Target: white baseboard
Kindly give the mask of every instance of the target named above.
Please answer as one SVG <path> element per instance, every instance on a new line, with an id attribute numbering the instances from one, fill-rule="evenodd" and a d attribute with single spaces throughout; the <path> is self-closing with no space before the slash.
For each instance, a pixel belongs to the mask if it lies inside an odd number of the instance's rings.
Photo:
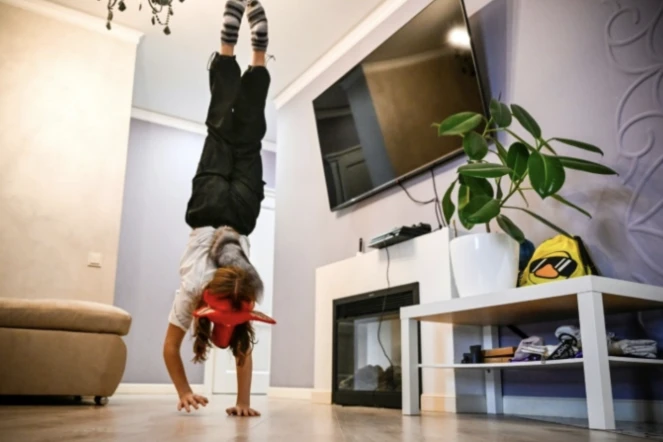
<path id="1" fill-rule="evenodd" d="M 506 396 L 503 398 L 504 404 L 504 413 L 510 415 L 574 418 L 587 419 L 586 399 L 568 398 L 553 398 Z M 663 423 L 663 401 L 625 400 L 614 400 L 615 420 L 634 422 L 650 422 Z"/>
<path id="2" fill-rule="evenodd" d="M 574 418 L 587 419 L 587 405 L 585 399 L 569 398 L 556 398 L 505 396 L 503 400 L 504 415 L 514 415 L 535 417 Z M 474 413 L 486 413 L 486 401 L 484 396 L 462 396 L 458 397 L 429 394 L 422 394 L 421 399 L 421 410 L 428 412 Z M 663 401 L 625 400 L 615 400 L 615 417 L 617 421 L 638 422 L 648 422 L 663 423 Z"/>
<path id="3" fill-rule="evenodd" d="M 270 398 L 290 399 L 297 400 L 304 400 L 311 401 L 311 396 L 312 390 L 308 388 L 291 388 L 273 387 L 269 387 L 267 395 Z"/>
<path id="4" fill-rule="evenodd" d="M 456 412 L 456 404 L 455 397 L 431 394 L 422 394 L 420 406 L 422 411 L 427 412 L 445 412 L 452 413 Z"/>
<path id="5" fill-rule="evenodd" d="M 173 384 L 148 384 L 126 383 L 121 383 L 115 393 L 117 395 L 173 395 L 178 394 Z M 209 389 L 205 385 L 199 384 L 190 385 L 195 394 L 210 394 Z"/>
<path id="6" fill-rule="evenodd" d="M 332 405 L 332 392 L 327 390 L 315 390 L 315 389 L 311 391 L 311 402 L 315 404 L 319 404 Z"/>
<path id="7" fill-rule="evenodd" d="M 421 410 L 427 412 L 469 413 L 486 413 L 486 400 L 484 396 L 472 396 L 468 395 L 456 397 L 454 396 L 447 396 L 432 394 L 421 394 Z"/>

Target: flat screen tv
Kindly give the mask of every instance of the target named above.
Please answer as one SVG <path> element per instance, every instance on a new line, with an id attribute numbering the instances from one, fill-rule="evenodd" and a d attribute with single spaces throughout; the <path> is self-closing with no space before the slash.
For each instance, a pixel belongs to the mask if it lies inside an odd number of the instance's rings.
<path id="1" fill-rule="evenodd" d="M 434 0 L 433 2 L 327 90 L 313 101 L 330 207 L 334 211 L 349 206 L 413 176 L 427 171 L 461 153 L 462 148 L 459 137 L 438 137 L 431 125 L 457 112 L 472 111 L 484 114 L 486 108 L 477 70 L 467 18 L 462 0 Z"/>

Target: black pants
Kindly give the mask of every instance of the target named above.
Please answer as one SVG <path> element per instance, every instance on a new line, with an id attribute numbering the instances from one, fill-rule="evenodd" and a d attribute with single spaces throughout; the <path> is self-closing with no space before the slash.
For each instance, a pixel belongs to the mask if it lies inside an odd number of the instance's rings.
<path id="1" fill-rule="evenodd" d="M 224 225 L 230 226 L 243 235 L 248 235 L 254 230 L 264 195 L 264 182 L 262 178 L 261 141 L 267 131 L 264 110 L 271 77 L 264 67 L 251 68 L 241 76 L 239 66 L 234 57 L 222 56 L 216 53 L 210 65 L 209 74 L 211 98 L 206 122 L 208 133 L 193 185 L 192 195 L 189 201 L 186 214 L 186 222 L 192 228 L 211 226 L 215 228 Z"/>

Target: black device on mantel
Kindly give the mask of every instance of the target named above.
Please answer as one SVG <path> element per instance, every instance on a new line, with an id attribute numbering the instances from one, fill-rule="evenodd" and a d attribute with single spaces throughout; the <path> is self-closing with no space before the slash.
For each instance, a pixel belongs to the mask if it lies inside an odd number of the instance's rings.
<path id="1" fill-rule="evenodd" d="M 379 249 L 391 246 L 414 238 L 423 235 L 430 233 L 432 230 L 429 224 L 420 223 L 420 224 L 409 227 L 405 226 L 395 228 L 388 232 L 370 239 L 369 247 Z"/>

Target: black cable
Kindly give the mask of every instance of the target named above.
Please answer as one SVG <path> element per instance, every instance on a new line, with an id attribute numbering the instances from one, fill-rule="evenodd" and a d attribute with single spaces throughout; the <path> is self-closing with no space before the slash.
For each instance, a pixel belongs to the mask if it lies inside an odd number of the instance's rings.
<path id="1" fill-rule="evenodd" d="M 434 168 L 429 171 L 431 172 L 432 182 L 436 200 L 436 204 L 435 206 L 436 210 L 436 214 L 438 221 L 438 225 L 440 230 L 447 225 L 446 224 L 442 211 L 441 202 L 438 192 L 435 177 Z"/>
<path id="2" fill-rule="evenodd" d="M 387 287 L 388 289 L 391 288 L 389 273 L 390 269 L 390 256 L 389 249 L 387 246 L 385 249 L 387 257 L 387 268 L 386 273 Z"/>
<path id="3" fill-rule="evenodd" d="M 382 310 L 379 317 L 379 322 L 378 326 L 377 335 L 378 342 L 383 353 L 389 364 L 389 368 L 388 366 L 387 369 L 392 368 L 392 371 L 396 371 L 392 360 L 388 354 L 381 339 L 381 329 L 386 309 L 387 295 L 383 296 L 383 301 Z M 387 285 L 387 289 L 391 288 L 390 275 L 389 277 L 390 265 L 390 255 L 388 247 L 386 247 L 385 250 L 387 257 L 387 266 L 386 275 Z M 380 386 L 379 377 L 377 379 L 376 386 L 373 392 L 373 399 L 375 402 L 375 394 L 378 390 Z"/>
<path id="4" fill-rule="evenodd" d="M 406 194 L 410 200 L 417 204 L 422 205 L 435 204 L 435 213 L 439 228 L 442 229 L 445 224 L 436 182 L 435 178 L 434 169 L 430 169 L 435 197 L 429 200 L 423 201 L 417 199 L 412 196 L 400 180 L 397 182 Z M 391 368 L 395 372 L 395 368 L 392 360 L 385 348 L 381 338 L 381 332 L 382 324 L 384 321 L 384 316 L 386 309 L 387 295 L 383 296 L 383 303 L 381 312 L 379 316 L 379 320 L 377 334 L 378 343 L 381 349 L 383 354 L 390 364 L 387 369 Z M 387 289 L 391 289 L 390 272 L 391 259 L 388 245 L 385 249 L 387 260 L 386 277 L 387 285 Z M 376 386 L 373 392 L 374 397 L 380 386 L 379 376 L 376 380 Z"/>
<path id="5" fill-rule="evenodd" d="M 424 201 L 418 200 L 412 196 L 402 182 L 398 181 L 398 185 L 404 190 L 409 199 L 417 204 L 422 205 L 426 205 L 430 204 L 435 203 L 435 210 L 436 218 L 441 229 L 442 226 L 442 221 L 441 208 L 437 206 L 439 206 L 439 200 L 437 196 L 436 184 L 434 182 L 434 188 L 436 195 L 436 197 L 429 200 Z"/>
<path id="6" fill-rule="evenodd" d="M 391 367 L 393 367 L 393 363 L 391 359 L 388 355 L 384 346 L 382 342 L 380 334 L 386 308 L 387 295 L 383 296 L 383 303 L 382 310 L 379 317 L 379 322 L 377 335 L 379 344 L 384 355 L 388 361 Z M 389 274 L 390 268 L 390 257 L 389 248 L 387 247 L 385 248 L 387 259 L 387 266 L 386 275 L 387 285 L 387 289 L 391 288 L 390 278 Z"/>
<path id="7" fill-rule="evenodd" d="M 427 205 L 432 203 L 435 202 L 435 198 L 426 201 L 422 201 L 418 200 L 413 197 L 412 196 L 402 182 L 399 181 L 398 184 L 405 192 L 409 199 L 416 203 L 420 205 Z"/>

